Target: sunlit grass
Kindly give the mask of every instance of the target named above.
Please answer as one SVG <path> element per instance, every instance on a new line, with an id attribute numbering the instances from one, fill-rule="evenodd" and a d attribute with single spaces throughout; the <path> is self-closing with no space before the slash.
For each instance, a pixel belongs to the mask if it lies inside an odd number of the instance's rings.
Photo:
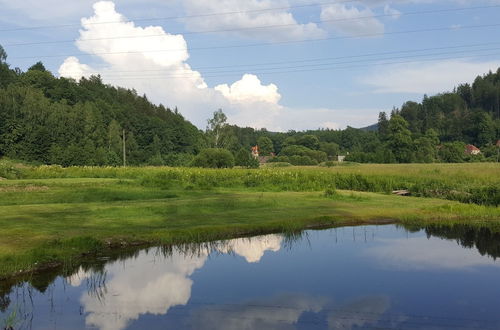
<path id="1" fill-rule="evenodd" d="M 471 190 L 500 184 L 497 164 L 433 164 L 429 165 L 364 165 L 327 168 L 293 168 L 215 170 L 180 168 L 107 168 L 85 167 L 63 168 L 55 166 L 27 167 L 17 169 L 16 175 L 22 179 L 0 180 L 0 277 L 17 271 L 36 268 L 41 264 L 74 262 L 81 254 L 134 243 L 155 244 L 167 244 L 219 239 L 250 234 L 298 230 L 312 226 L 333 226 L 384 221 L 411 223 L 463 223 L 500 228 L 500 209 L 496 207 L 461 203 L 444 199 L 394 196 L 386 193 L 394 189 L 431 187 L 454 192 L 467 193 Z"/>

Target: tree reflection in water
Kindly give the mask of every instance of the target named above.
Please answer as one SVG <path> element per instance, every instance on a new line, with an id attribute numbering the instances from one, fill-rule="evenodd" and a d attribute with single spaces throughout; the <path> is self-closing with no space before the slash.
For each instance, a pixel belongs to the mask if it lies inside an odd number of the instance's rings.
<path id="1" fill-rule="evenodd" d="M 24 327 L 30 328 L 34 313 L 33 290 L 52 300 L 52 288 L 55 280 L 63 278 L 63 282 L 70 287 L 86 287 L 79 299 L 81 306 L 80 314 L 85 317 L 86 326 L 107 330 L 125 329 L 131 321 L 136 320 L 142 315 L 165 315 L 175 307 L 175 315 L 180 307 L 196 303 L 190 302 L 193 273 L 202 268 L 210 256 L 229 254 L 242 258 L 248 263 L 258 263 L 267 251 L 276 252 L 282 249 L 291 249 L 298 243 L 310 245 L 308 231 L 283 235 L 270 235 L 213 242 L 159 247 L 121 252 L 87 261 L 80 265 L 55 270 L 25 279 L 21 282 L 7 281 L 0 284 L 0 311 L 4 317 L 16 309 L 20 310 L 19 317 Z M 324 313 L 324 323 L 331 328 L 356 328 L 376 324 L 390 307 L 390 298 L 383 296 L 367 296 L 341 305 L 333 304 L 332 297 L 326 297 L 291 293 L 247 301 L 240 304 L 205 304 L 193 310 L 189 309 L 190 326 L 196 328 L 202 325 L 206 328 L 221 328 L 224 323 L 228 329 L 235 324 L 245 324 L 248 329 L 274 329 L 289 328 L 310 313 Z M 477 249 L 481 255 L 487 255 L 495 258 L 500 256 L 500 233 L 486 229 L 463 225 L 445 226 L 430 225 L 425 227 L 404 226 L 409 233 L 424 230 L 428 238 L 433 237 L 456 240 L 463 247 Z M 404 316 L 383 321 L 392 325 L 405 320 Z M 352 239 L 356 240 L 353 229 Z"/>

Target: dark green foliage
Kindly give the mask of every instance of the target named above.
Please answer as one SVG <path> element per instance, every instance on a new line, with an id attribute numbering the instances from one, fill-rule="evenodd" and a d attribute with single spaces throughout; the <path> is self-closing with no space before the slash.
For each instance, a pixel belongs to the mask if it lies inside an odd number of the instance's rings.
<path id="1" fill-rule="evenodd" d="M 231 152 L 225 149 L 217 148 L 210 148 L 204 149 L 193 159 L 192 165 L 196 167 L 213 168 L 232 168 L 235 164 L 235 160 Z"/>
<path id="2" fill-rule="evenodd" d="M 465 152 L 464 154 L 465 144 L 462 142 L 450 142 L 448 143 L 444 143 L 439 149 L 438 153 L 439 157 L 442 162 L 455 163 L 459 163 L 464 161 Z"/>
<path id="3" fill-rule="evenodd" d="M 236 153 L 235 160 L 235 165 L 250 168 L 257 168 L 259 167 L 259 163 L 258 159 L 254 158 L 248 150 L 244 148 L 242 148 Z"/>
<path id="4" fill-rule="evenodd" d="M 264 156 L 268 156 L 270 154 L 274 152 L 274 146 L 272 141 L 269 137 L 263 136 L 262 136 L 257 139 L 257 144 L 259 148 L 259 151 L 260 155 Z"/>
<path id="5" fill-rule="evenodd" d="M 321 142 L 319 145 L 319 150 L 325 152 L 330 159 L 334 159 L 340 153 L 340 149 L 339 145 L 333 142 Z"/>
<path id="6" fill-rule="evenodd" d="M 319 149 L 320 143 L 318 137 L 314 135 L 308 134 L 299 137 L 296 142 L 299 145 L 301 145 L 310 149 L 316 150 Z"/>
<path id="7" fill-rule="evenodd" d="M 205 135 L 180 115 L 177 109 L 171 110 L 161 105 L 154 105 L 144 96 L 137 95 L 137 91 L 105 85 L 100 76 L 84 78 L 77 82 L 71 79 L 55 77 L 38 61 L 25 72 L 10 69 L 4 49 L 0 45 L 0 155 L 25 161 L 67 166 L 76 165 L 104 165 L 117 166 L 123 164 L 123 147 L 125 143 L 127 165 L 154 165 L 187 166 L 202 147 L 225 148 L 235 154 L 242 148 L 246 150 L 257 144 L 262 156 L 274 152 L 279 155 L 275 162 L 289 162 L 296 165 L 313 165 L 329 160 L 335 160 L 337 155 L 347 155 L 346 160 L 358 162 L 379 163 L 490 161 L 499 161 L 500 154 L 495 145 L 500 138 L 500 69 L 476 78 L 473 84 L 461 84 L 452 92 L 422 98 L 422 102 L 405 102 L 399 110 L 394 108 L 389 119 L 385 111 L 379 114 L 377 132 L 349 127 L 343 130 L 320 129 L 301 132 L 273 132 L 229 125 L 221 109 L 209 120 Z M 481 149 L 482 156 L 468 156 L 459 151 L 458 143 L 473 144 Z"/>
<path id="8" fill-rule="evenodd" d="M 3 49 L 0 49 L 0 156 L 4 155 L 14 159 L 67 166 L 76 165 L 121 165 L 123 161 L 123 133 L 125 129 L 125 140 L 127 164 L 133 165 L 142 164 L 162 165 L 174 162 L 166 159 L 167 155 L 178 154 L 194 154 L 198 151 L 201 140 L 201 134 L 197 128 L 183 118 L 178 112 L 150 103 L 146 96 L 138 96 L 135 91 L 104 85 L 99 77 L 82 78 L 79 82 L 64 78 L 57 78 L 47 71 L 41 62 L 36 63 L 27 72 L 16 75 L 4 62 Z"/>
<path id="9" fill-rule="evenodd" d="M 387 145 L 389 149 L 395 157 L 397 162 L 404 163 L 410 163 L 413 159 L 413 143 L 410 130 L 408 128 L 408 124 L 404 118 L 398 115 L 393 115 L 389 121 L 387 137 Z"/>
<path id="10" fill-rule="evenodd" d="M 299 158 L 300 159 L 305 162 L 308 162 L 307 159 L 313 160 L 316 164 L 327 160 L 327 156 L 325 152 L 321 151 L 313 150 L 304 146 L 300 145 L 291 145 L 282 149 L 279 155 L 282 156 L 288 156 L 292 161 L 292 157 L 297 160 L 289 162 L 295 165 L 294 162 L 300 162 Z M 312 164 L 296 164 L 299 165 L 314 165 Z"/>
<path id="11" fill-rule="evenodd" d="M 170 166 L 173 167 L 185 167 L 190 166 L 195 156 L 193 154 L 185 153 L 172 153 L 163 157 L 164 161 L 164 165 Z"/>

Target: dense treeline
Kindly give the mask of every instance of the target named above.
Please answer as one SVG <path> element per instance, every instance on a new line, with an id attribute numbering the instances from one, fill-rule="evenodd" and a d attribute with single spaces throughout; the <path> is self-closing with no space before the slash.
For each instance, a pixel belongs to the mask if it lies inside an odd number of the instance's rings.
<path id="1" fill-rule="evenodd" d="M 343 130 L 334 130 L 324 129 L 301 132 L 290 131 L 285 133 L 278 133 L 226 125 L 223 132 L 224 147 L 236 153 L 242 147 L 248 151 L 252 145 L 259 145 L 262 155 L 277 154 L 271 161 L 290 163 L 294 165 L 315 165 L 330 160 L 336 160 L 338 155 L 344 155 L 349 161 L 368 163 L 413 163 L 483 161 L 498 161 L 500 153 L 496 144 L 500 137 L 500 69 L 496 72 L 477 77 L 472 85 L 462 84 L 452 92 L 429 97 L 425 96 L 421 103 L 407 102 L 399 109 L 393 109 L 389 116 L 386 112 L 380 112 L 378 123 L 365 129 L 357 129 L 350 127 Z M 479 147 L 481 151 L 479 155 L 467 154 L 465 150 L 467 143 Z M 220 117 L 220 112 L 213 118 Z M 236 162 L 238 166 L 245 164 Z"/>
<path id="2" fill-rule="evenodd" d="M 161 105 L 157 106 L 148 101 L 147 96 L 140 96 L 133 90 L 113 87 L 103 84 L 99 76 L 84 78 L 77 82 L 70 79 L 55 77 L 39 62 L 25 72 L 18 70 L 11 70 L 6 62 L 6 53 L 0 47 L 0 156 L 4 155 L 12 158 L 42 163 L 67 165 L 115 165 L 122 164 L 123 148 L 123 134 L 125 130 L 125 144 L 127 164 L 168 164 L 175 165 L 198 152 L 202 135 L 200 131 L 175 110 L 168 109 Z"/>
<path id="3" fill-rule="evenodd" d="M 369 163 L 453 162 L 474 161 L 499 161 L 499 147 L 496 142 L 500 139 L 500 67 L 496 72 L 477 77 L 472 85 L 464 84 L 457 87 L 453 92 L 445 93 L 430 97 L 424 96 L 421 103 L 407 102 L 399 109 L 393 109 L 390 115 L 384 112 L 379 113 L 378 124 L 365 129 L 356 129 L 349 127 L 344 130 L 321 130 L 302 132 L 272 133 L 264 131 L 254 132 L 253 142 L 260 136 L 266 136 L 273 142 L 274 150 L 279 155 L 273 160 L 288 162 L 297 165 L 307 165 L 320 163 L 326 159 L 335 159 L 337 155 L 347 155 L 346 160 Z M 481 149 L 480 155 L 467 154 L 464 149 L 468 143 Z M 240 135 L 246 135 L 245 140 L 252 140 L 248 135 L 248 129 L 238 131 Z M 323 152 L 323 154 L 313 154 L 313 151 Z M 297 146 L 290 152 L 290 145 Z"/>
<path id="4" fill-rule="evenodd" d="M 136 91 L 104 84 L 98 75 L 78 81 L 54 77 L 39 61 L 25 72 L 10 68 L 6 61 L 7 56 L 0 45 L 0 156 L 46 164 L 75 165 L 119 165 L 123 163 L 123 150 L 125 146 L 127 165 L 172 165 L 220 164 L 224 167 L 238 166 L 255 167 L 259 165 L 250 154 L 251 147 L 258 144 L 262 156 L 277 155 L 269 161 L 297 165 L 314 165 L 336 160 L 339 155 L 347 156 L 345 160 L 373 163 L 498 161 L 498 148 L 495 144 L 500 137 L 500 71 L 477 77 L 473 84 L 461 84 L 452 92 L 424 98 L 421 103 L 407 102 L 399 109 L 393 109 L 391 114 L 380 113 L 378 124 L 366 129 L 347 128 L 343 130 L 320 129 L 301 132 L 273 132 L 229 125 L 222 110 L 216 111 L 208 124 L 205 132 L 198 130 L 177 111 L 153 104 L 144 96 L 137 95 Z M 224 162 L 210 159 L 211 155 L 223 155 L 213 150 L 194 158 L 204 148 L 228 149 L 232 155 L 224 154 Z M 465 144 L 472 144 L 481 148 L 481 155 L 465 155 Z"/>
<path id="5" fill-rule="evenodd" d="M 430 97 L 424 96 L 422 103 L 412 102 L 407 102 L 399 109 L 393 109 L 389 120 L 386 113 L 380 113 L 378 124 L 378 136 L 380 140 L 394 156 L 394 160 L 400 162 L 431 162 L 435 161 L 456 162 L 467 160 L 497 160 L 498 154 L 496 143 L 500 138 L 500 67 L 495 74 L 491 72 L 483 76 L 478 76 L 472 85 L 466 83 L 458 86 L 453 92 L 445 93 Z M 469 156 L 463 153 L 466 143 L 481 148 L 481 154 L 476 156 Z M 357 156 L 369 158 L 374 156 L 369 154 Z"/>

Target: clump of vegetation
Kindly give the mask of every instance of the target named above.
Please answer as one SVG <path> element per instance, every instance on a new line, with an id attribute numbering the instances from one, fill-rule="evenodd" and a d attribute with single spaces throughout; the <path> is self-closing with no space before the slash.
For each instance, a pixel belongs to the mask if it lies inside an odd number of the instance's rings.
<path id="1" fill-rule="evenodd" d="M 260 164 L 259 165 L 259 160 L 252 156 L 252 155 L 248 150 L 244 148 L 240 148 L 240 150 L 236 153 L 235 160 L 235 165 L 238 166 L 249 168 L 258 168 Z"/>
<path id="2" fill-rule="evenodd" d="M 292 166 L 293 165 L 288 162 L 279 162 L 273 161 L 275 162 L 269 162 L 264 166 L 270 168 L 288 167 Z"/>
<path id="3" fill-rule="evenodd" d="M 334 198 L 338 196 L 338 193 L 335 187 L 335 186 L 331 185 L 333 186 L 328 187 L 324 192 L 324 197 L 329 198 Z"/>
<path id="4" fill-rule="evenodd" d="M 231 152 L 225 149 L 219 148 L 207 148 L 209 149 L 204 149 L 193 159 L 192 166 L 196 167 L 213 168 L 232 168 L 235 164 L 235 160 Z"/>
<path id="5" fill-rule="evenodd" d="M 21 173 L 19 166 L 16 163 L 5 158 L 1 159 L 0 160 L 0 180 L 5 179 L 14 179 L 20 177 Z"/>

